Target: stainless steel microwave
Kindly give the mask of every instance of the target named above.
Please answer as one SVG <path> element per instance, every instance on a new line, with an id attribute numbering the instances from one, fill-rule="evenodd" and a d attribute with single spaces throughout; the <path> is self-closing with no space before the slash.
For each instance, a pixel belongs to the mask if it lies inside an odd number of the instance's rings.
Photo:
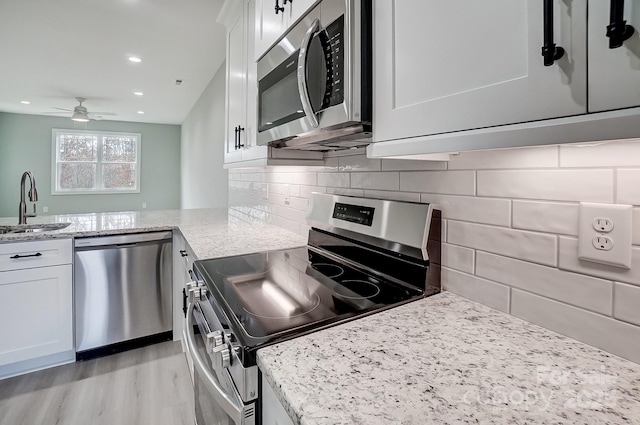
<path id="1" fill-rule="evenodd" d="M 281 148 L 317 150 L 344 149 L 366 145 L 371 141 L 372 67 L 371 0 L 322 0 L 285 33 L 285 34 L 258 62 L 258 92 L 257 107 L 258 125 L 257 144 Z"/>

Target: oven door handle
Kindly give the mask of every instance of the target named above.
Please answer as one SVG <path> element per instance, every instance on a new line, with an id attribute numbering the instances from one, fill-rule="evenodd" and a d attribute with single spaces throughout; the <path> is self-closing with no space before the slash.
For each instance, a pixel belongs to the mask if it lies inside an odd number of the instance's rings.
<path id="1" fill-rule="evenodd" d="M 216 379 L 208 369 L 206 365 L 200 356 L 193 339 L 192 333 L 193 325 L 193 311 L 195 307 L 195 303 L 190 303 L 188 308 L 186 321 L 187 331 L 186 330 L 187 347 L 191 354 L 195 366 L 201 374 L 205 377 L 204 381 L 210 389 L 215 401 L 233 421 L 237 425 L 243 424 L 244 406 L 238 404 L 221 388 Z"/>
<path id="2" fill-rule="evenodd" d="M 303 39 L 299 52 L 297 74 L 299 94 L 303 109 L 308 120 L 313 128 L 316 128 L 320 125 L 313 110 L 308 92 L 307 79 L 306 72 L 308 51 L 312 38 L 320 29 L 320 21 L 316 18 L 307 31 Z"/>

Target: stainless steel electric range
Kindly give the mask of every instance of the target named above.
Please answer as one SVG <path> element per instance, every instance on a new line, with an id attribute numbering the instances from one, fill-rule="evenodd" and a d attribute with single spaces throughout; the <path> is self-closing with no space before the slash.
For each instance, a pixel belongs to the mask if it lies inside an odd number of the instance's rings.
<path id="1" fill-rule="evenodd" d="M 440 292 L 441 209 L 434 205 L 313 193 L 306 218 L 311 227 L 307 247 L 196 261 L 194 265 L 195 280 L 188 284 L 188 307 L 185 333 L 188 351 L 193 360 L 196 419 L 199 425 L 222 424 L 260 424 L 260 376 L 256 361 L 256 351 L 263 347 L 429 296 Z"/>

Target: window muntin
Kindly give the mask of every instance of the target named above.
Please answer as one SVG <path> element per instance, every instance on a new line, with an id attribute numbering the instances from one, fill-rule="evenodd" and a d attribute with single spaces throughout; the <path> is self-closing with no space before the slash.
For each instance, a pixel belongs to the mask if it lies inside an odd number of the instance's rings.
<path id="1" fill-rule="evenodd" d="M 140 134 L 129 133 L 88 131 L 53 129 L 53 135 L 52 194 L 105 193 L 140 193 Z"/>

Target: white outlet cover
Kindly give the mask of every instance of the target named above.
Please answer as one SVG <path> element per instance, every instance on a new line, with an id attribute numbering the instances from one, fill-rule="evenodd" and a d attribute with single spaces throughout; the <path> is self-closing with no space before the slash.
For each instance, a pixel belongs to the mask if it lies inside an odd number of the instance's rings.
<path id="1" fill-rule="evenodd" d="M 586 261 L 590 261 L 626 269 L 630 269 L 631 265 L 632 243 L 632 218 L 633 210 L 631 205 L 585 203 L 581 202 L 580 209 L 578 251 L 578 259 Z M 613 221 L 613 229 L 607 233 L 597 231 L 594 227 L 595 218 L 604 218 Z M 613 247 L 609 250 L 595 249 L 593 240 L 600 236 L 605 236 L 613 241 Z"/>

